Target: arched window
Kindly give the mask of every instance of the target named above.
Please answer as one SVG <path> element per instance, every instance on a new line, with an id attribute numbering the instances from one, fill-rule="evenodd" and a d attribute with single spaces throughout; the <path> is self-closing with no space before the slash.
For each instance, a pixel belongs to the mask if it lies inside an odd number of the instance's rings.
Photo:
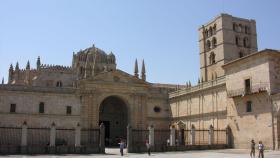
<path id="1" fill-rule="evenodd" d="M 244 55 L 244 53 L 243 52 L 239 52 L 239 56 L 241 59 Z"/>
<path id="2" fill-rule="evenodd" d="M 217 44 L 217 42 L 216 37 L 213 37 L 212 42 L 212 47 L 215 48 Z"/>
<path id="3" fill-rule="evenodd" d="M 209 35 L 212 36 L 213 34 L 213 30 L 211 26 L 209 29 Z"/>
<path id="4" fill-rule="evenodd" d="M 56 86 L 57 87 L 62 87 L 62 82 L 61 81 L 57 81 Z"/>
<path id="5" fill-rule="evenodd" d="M 205 37 L 208 37 L 208 30 L 206 28 L 204 33 L 205 35 Z"/>
<path id="6" fill-rule="evenodd" d="M 245 32 L 246 34 L 250 34 L 249 31 L 249 27 L 247 26 L 245 26 Z"/>
<path id="7" fill-rule="evenodd" d="M 237 35 L 235 38 L 235 42 L 238 47 L 239 45 L 239 37 Z"/>
<path id="8" fill-rule="evenodd" d="M 216 34 L 216 24 L 214 24 L 213 29 L 213 33 Z"/>
<path id="9" fill-rule="evenodd" d="M 213 52 L 211 52 L 209 58 L 210 63 L 209 61 L 210 64 L 215 64 L 215 53 Z"/>
<path id="10" fill-rule="evenodd" d="M 206 49 L 207 51 L 211 49 L 211 44 L 210 40 L 207 40 L 207 45 L 206 46 L 207 48 Z"/>
<path id="11" fill-rule="evenodd" d="M 244 37 L 243 40 L 243 46 L 245 47 L 249 47 L 249 41 L 247 37 Z"/>
<path id="12" fill-rule="evenodd" d="M 233 30 L 236 31 L 236 23 L 233 23 Z"/>
<path id="13" fill-rule="evenodd" d="M 243 28 L 242 24 L 239 24 L 238 31 L 239 32 L 243 32 Z"/>

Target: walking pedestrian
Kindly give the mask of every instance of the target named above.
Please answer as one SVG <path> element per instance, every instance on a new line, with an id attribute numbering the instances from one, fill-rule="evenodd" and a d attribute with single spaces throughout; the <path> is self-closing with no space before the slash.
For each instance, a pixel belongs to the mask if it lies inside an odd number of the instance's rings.
<path id="1" fill-rule="evenodd" d="M 264 146 L 262 142 L 263 141 L 259 141 L 258 147 L 259 149 L 259 156 L 257 157 L 261 158 L 264 158 Z"/>
<path id="2" fill-rule="evenodd" d="M 146 140 L 146 144 L 147 150 L 149 157 L 151 154 L 151 145 L 148 140 Z"/>
<path id="3" fill-rule="evenodd" d="M 250 156 L 251 158 L 255 158 L 255 143 L 253 138 L 251 141 L 251 147 Z"/>
<path id="4" fill-rule="evenodd" d="M 125 147 L 125 141 L 124 143 L 123 139 L 121 139 L 119 144 L 120 146 L 120 151 L 122 157 L 123 155 L 123 151 Z"/>

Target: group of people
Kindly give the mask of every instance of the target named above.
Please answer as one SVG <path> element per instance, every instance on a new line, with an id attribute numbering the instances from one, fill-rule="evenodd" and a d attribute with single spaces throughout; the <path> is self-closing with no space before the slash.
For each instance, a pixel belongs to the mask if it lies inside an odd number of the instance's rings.
<path id="1" fill-rule="evenodd" d="M 264 158 L 264 146 L 262 142 L 263 141 L 259 141 L 258 147 L 259 151 L 259 155 L 258 158 Z M 255 146 L 256 144 L 253 138 L 251 141 L 251 150 L 250 154 L 251 158 L 255 158 Z"/>
<path id="2" fill-rule="evenodd" d="M 124 140 L 122 139 L 121 139 L 119 144 L 120 146 L 120 150 L 121 156 L 123 156 L 123 152 L 126 147 L 126 144 Z M 147 139 L 145 143 L 145 144 L 147 148 L 147 152 L 150 157 L 151 154 L 151 145 Z"/>

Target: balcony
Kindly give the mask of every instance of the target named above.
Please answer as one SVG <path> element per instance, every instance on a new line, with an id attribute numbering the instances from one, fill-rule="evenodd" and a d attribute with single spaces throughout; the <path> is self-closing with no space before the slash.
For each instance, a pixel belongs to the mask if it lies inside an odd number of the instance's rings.
<path id="1" fill-rule="evenodd" d="M 227 96 L 231 98 L 236 97 L 248 95 L 262 92 L 267 91 L 269 91 L 269 85 L 266 83 L 260 83 L 258 84 L 253 85 L 249 88 L 244 88 L 232 90 L 227 90 Z"/>

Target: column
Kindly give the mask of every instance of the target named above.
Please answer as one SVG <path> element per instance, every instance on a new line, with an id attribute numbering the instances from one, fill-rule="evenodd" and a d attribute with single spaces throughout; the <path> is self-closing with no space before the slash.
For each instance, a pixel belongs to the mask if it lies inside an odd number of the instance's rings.
<path id="1" fill-rule="evenodd" d="M 56 133 L 56 129 L 54 121 L 51 126 L 50 133 L 50 153 L 55 153 L 55 147 Z"/>
<path id="2" fill-rule="evenodd" d="M 129 153 L 133 152 L 132 141 L 132 128 L 128 123 L 127 130 L 127 152 Z"/>
<path id="3" fill-rule="evenodd" d="M 170 146 L 175 146 L 176 145 L 175 134 L 175 128 L 176 127 L 172 126 L 170 128 Z"/>
<path id="4" fill-rule="evenodd" d="M 154 126 L 152 125 L 150 125 L 148 129 L 149 129 L 149 142 L 151 146 L 154 146 Z"/>
<path id="5" fill-rule="evenodd" d="M 226 143 L 229 148 L 233 147 L 232 146 L 231 141 L 231 133 L 232 135 L 231 130 L 229 126 L 227 126 L 226 131 Z"/>
<path id="6" fill-rule="evenodd" d="M 81 145 L 81 127 L 79 123 L 78 123 L 75 129 L 75 147 L 80 147 Z"/>
<path id="7" fill-rule="evenodd" d="M 185 129 L 181 128 L 179 130 L 179 139 L 178 142 L 179 140 L 179 145 L 184 145 L 184 130 Z"/>
<path id="8" fill-rule="evenodd" d="M 212 145 L 213 145 L 214 141 L 214 129 L 212 125 L 209 127 L 209 132 L 208 141 L 209 143 L 207 144 Z"/>
<path id="9" fill-rule="evenodd" d="M 99 145 L 100 149 L 100 153 L 105 153 L 105 127 L 103 123 L 101 123 L 100 128 L 100 144 Z"/>
<path id="10" fill-rule="evenodd" d="M 191 143 L 190 141 L 191 145 L 195 145 L 195 128 L 196 127 L 192 126 L 191 131 Z"/>
<path id="11" fill-rule="evenodd" d="M 21 152 L 22 154 L 26 153 L 27 147 L 27 124 L 24 120 L 23 126 L 22 124 L 22 128 L 21 143 Z"/>

